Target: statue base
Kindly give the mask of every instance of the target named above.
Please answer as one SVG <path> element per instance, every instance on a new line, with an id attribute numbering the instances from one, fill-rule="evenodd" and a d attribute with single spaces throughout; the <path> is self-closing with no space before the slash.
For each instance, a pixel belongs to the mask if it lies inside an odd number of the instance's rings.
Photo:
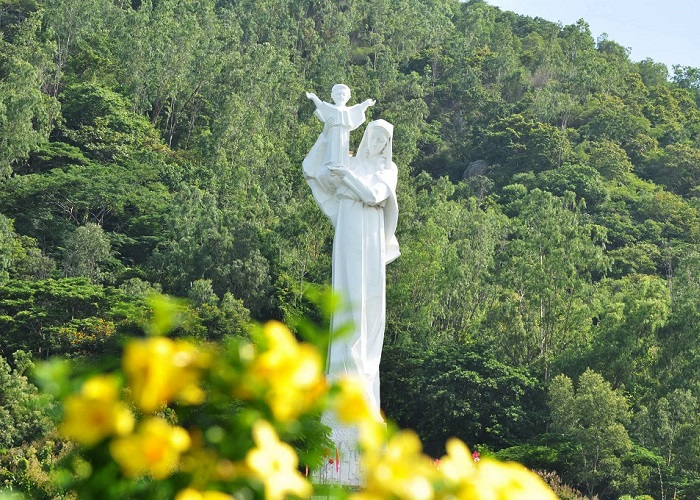
<path id="1" fill-rule="evenodd" d="M 331 428 L 331 439 L 335 446 L 324 459 L 323 465 L 313 473 L 312 478 L 313 482 L 320 484 L 332 485 L 359 489 L 363 484 L 363 475 L 361 465 L 359 447 L 359 433 L 356 426 L 346 425 L 337 421 L 333 412 L 327 411 L 321 416 L 321 422 Z"/>

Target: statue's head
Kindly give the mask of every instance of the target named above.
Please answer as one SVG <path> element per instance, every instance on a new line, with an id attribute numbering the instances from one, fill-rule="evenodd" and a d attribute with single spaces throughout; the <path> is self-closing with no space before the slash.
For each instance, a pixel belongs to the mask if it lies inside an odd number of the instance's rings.
<path id="1" fill-rule="evenodd" d="M 384 169 L 391 164 L 392 160 L 393 125 L 382 119 L 370 122 L 367 126 L 359 148 L 359 156 L 367 158 L 372 157 L 383 158 Z"/>
<path id="2" fill-rule="evenodd" d="M 338 105 L 344 105 L 350 100 L 351 94 L 350 89 L 347 85 L 343 84 L 337 84 L 332 87 L 331 96 L 334 102 Z"/>
<path id="3" fill-rule="evenodd" d="M 372 156 L 378 156 L 383 154 L 390 143 L 390 139 L 389 132 L 385 129 L 381 127 L 372 127 L 368 129 L 368 143 L 367 141 L 368 154 Z"/>

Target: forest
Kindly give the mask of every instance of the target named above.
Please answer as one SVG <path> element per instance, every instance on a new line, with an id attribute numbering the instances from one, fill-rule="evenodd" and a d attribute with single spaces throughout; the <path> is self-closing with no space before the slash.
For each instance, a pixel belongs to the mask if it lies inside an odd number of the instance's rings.
<path id="1" fill-rule="evenodd" d="M 125 338 L 142 336 L 152 292 L 188 298 L 187 318 L 175 335 L 215 342 L 245 334 L 248 323 L 276 319 L 288 323 L 322 318 L 309 294 L 330 285 L 333 228 L 315 204 L 300 167 L 321 129 L 306 90 L 328 101 L 332 84 L 347 83 L 356 102 L 376 98 L 367 119 L 383 118 L 395 125 L 394 160 L 398 167 L 399 239 L 403 256 L 387 267 L 387 331 L 382 363 L 382 405 L 387 418 L 418 433 L 428 454 L 439 457 L 447 437 L 456 435 L 473 449 L 541 471 L 562 498 L 699 498 L 700 487 L 700 68 L 630 60 L 629 50 L 603 34 L 595 40 L 584 18 L 569 26 L 500 10 L 479 0 L 0 0 L 0 480 L 2 485 L 42 499 L 61 496 L 47 479 L 64 446 L 55 434 L 55 405 L 31 381 L 32 366 L 58 355 L 86 366 L 117 354 Z M 360 143 L 361 128 L 351 135 L 351 147 Z"/>

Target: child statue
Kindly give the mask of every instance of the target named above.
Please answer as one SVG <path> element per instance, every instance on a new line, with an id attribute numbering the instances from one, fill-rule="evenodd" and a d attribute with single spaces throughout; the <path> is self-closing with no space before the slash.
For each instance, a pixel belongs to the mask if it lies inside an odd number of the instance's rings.
<path id="1" fill-rule="evenodd" d="M 324 123 L 324 128 L 319 140 L 324 139 L 325 145 L 324 165 L 346 165 L 349 157 L 349 132 L 359 127 L 365 120 L 365 112 L 367 108 L 375 104 L 376 100 L 370 99 L 352 106 L 346 106 L 351 96 L 350 88 L 343 84 L 337 84 L 332 87 L 331 96 L 335 104 L 331 104 L 320 100 L 314 93 L 307 92 L 306 96 L 315 103 L 316 107 L 315 115 Z"/>

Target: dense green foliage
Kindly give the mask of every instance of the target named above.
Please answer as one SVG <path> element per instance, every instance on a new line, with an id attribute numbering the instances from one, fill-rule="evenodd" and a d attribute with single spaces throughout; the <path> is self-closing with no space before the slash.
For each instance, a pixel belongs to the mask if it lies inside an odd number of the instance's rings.
<path id="1" fill-rule="evenodd" d="M 630 61 L 626 49 L 604 36 L 595 41 L 585 21 L 566 26 L 501 11 L 481 1 L 431 0 L 0 0 L 0 352 L 14 368 L 1 368 L 0 416 L 32 410 L 21 397 L 8 406 L 7 391 L 31 391 L 11 354 L 20 349 L 39 359 L 55 354 L 77 357 L 110 354 L 124 336 L 140 334 L 148 293 L 159 291 L 190 298 L 189 319 L 178 333 L 215 340 L 240 331 L 248 318 L 292 320 L 315 313 L 303 296 L 310 286 L 330 283 L 331 227 L 315 205 L 301 174 L 301 162 L 319 132 L 305 89 L 327 97 L 333 83 L 348 83 L 356 100 L 377 99 L 370 113 L 395 124 L 394 160 L 399 167 L 399 237 L 404 255 L 388 268 L 387 342 L 383 390 L 386 415 L 419 431 L 432 454 L 448 435 L 559 474 L 567 484 L 601 497 L 650 494 L 656 498 L 696 498 L 700 489 L 700 311 L 700 69 Z M 22 439 L 28 443 L 45 433 L 44 420 L 28 419 L 34 434 Z"/>

